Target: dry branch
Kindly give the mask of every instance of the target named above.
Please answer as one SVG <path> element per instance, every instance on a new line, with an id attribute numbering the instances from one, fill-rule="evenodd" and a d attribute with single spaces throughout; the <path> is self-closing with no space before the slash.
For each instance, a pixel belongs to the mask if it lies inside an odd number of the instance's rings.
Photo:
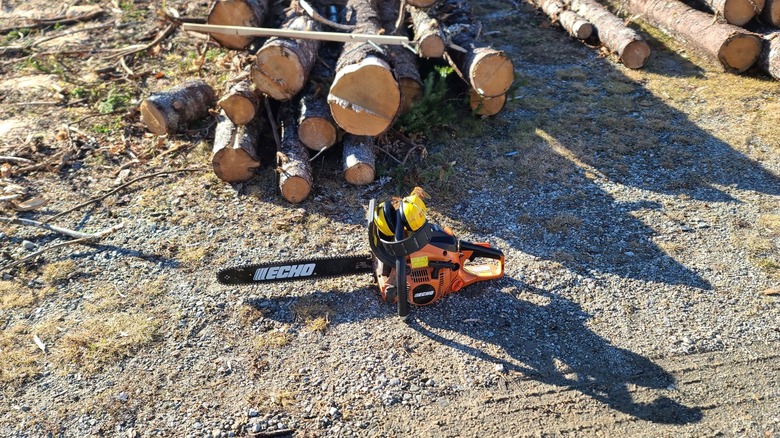
<path id="1" fill-rule="evenodd" d="M 684 43 L 688 43 L 691 48 L 712 59 L 722 66 L 725 71 L 737 73 L 743 72 L 753 65 L 759 57 L 761 45 L 760 40 L 757 36 L 735 26 L 716 22 L 712 15 L 691 8 L 685 4 L 676 0 L 627 0 L 624 4 L 632 14 L 639 15 L 652 24 L 661 28 Z"/>
<path id="2" fill-rule="evenodd" d="M 623 21 L 594 0 L 569 0 L 571 10 L 586 19 L 596 27 L 599 39 L 609 50 L 617 54 L 621 62 L 628 68 L 637 69 L 642 67 L 650 54 L 650 47 L 637 32 L 625 25 Z"/>
<path id="3" fill-rule="evenodd" d="M 81 232 L 45 223 L 44 223 L 29 219 L 9 217 L 0 217 L 0 222 L 10 224 L 36 227 L 68 236 L 76 238 L 81 238 L 92 237 L 93 234 Z"/>

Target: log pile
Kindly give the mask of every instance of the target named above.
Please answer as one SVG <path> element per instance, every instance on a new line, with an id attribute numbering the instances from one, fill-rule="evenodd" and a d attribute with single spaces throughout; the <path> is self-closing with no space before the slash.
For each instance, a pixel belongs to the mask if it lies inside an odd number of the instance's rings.
<path id="1" fill-rule="evenodd" d="M 241 182 L 252 178 L 260 167 L 271 165 L 270 155 L 276 156 L 275 168 L 282 197 L 293 203 L 304 201 L 313 190 L 312 159 L 339 145 L 344 179 L 348 184 L 363 185 L 372 183 L 376 176 L 376 154 L 399 115 L 411 110 L 424 94 L 419 58 L 435 58 L 438 66 L 450 65 L 458 71 L 472 109 L 476 114 L 495 115 L 502 109 L 514 77 L 514 67 L 507 55 L 483 42 L 480 23 L 476 22 L 465 0 L 287 0 L 284 12 L 275 11 L 280 2 L 265 0 L 216 0 L 210 10 L 206 23 L 217 26 L 265 27 L 261 36 L 272 35 L 264 41 L 231 28 L 210 36 L 223 47 L 238 50 L 259 47 L 242 74 L 218 86 L 220 97 L 205 82 L 189 83 L 151 96 L 141 104 L 142 118 L 152 132 L 159 135 L 174 135 L 187 124 L 212 112 L 217 120 L 212 152 L 212 167 L 217 176 L 227 182 Z M 388 36 L 396 36 L 412 45 L 389 44 Z"/>

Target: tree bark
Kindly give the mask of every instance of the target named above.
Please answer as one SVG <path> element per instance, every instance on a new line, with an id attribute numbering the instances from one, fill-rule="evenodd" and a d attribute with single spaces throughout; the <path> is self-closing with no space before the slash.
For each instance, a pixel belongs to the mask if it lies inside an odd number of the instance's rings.
<path id="1" fill-rule="evenodd" d="M 201 80 L 193 80 L 185 83 L 168 90 L 153 94 L 141 103 L 140 107 L 141 119 L 152 133 L 159 135 L 163 135 L 176 132 L 194 121 L 206 116 L 210 107 L 214 102 L 215 94 L 212 88 L 205 82 Z"/>
<path id="2" fill-rule="evenodd" d="M 627 0 L 624 4 L 632 14 L 641 15 L 643 19 L 661 28 L 683 42 L 688 42 L 689 47 L 714 60 L 727 72 L 740 73 L 745 71 L 757 61 L 761 48 L 760 38 L 738 27 L 729 24 L 717 23 L 712 15 L 695 10 L 681 2 L 674 0 Z"/>
<path id="3" fill-rule="evenodd" d="M 705 4 L 715 13 L 723 17 L 729 23 L 737 26 L 741 26 L 748 23 L 754 17 L 760 13 L 764 7 L 765 0 L 700 0 Z"/>
<path id="4" fill-rule="evenodd" d="M 234 84 L 229 90 L 226 95 L 219 100 L 218 104 L 222 109 L 227 117 L 236 125 L 243 125 L 247 124 L 255 118 L 259 106 L 260 100 L 256 92 L 252 90 L 251 85 L 248 80 L 243 80 Z"/>
<path id="5" fill-rule="evenodd" d="M 442 0 L 436 7 L 431 15 L 439 18 L 440 22 L 445 26 L 444 31 L 446 38 L 453 44 L 464 51 L 454 49 L 447 52 L 462 76 L 469 84 L 475 90 L 485 97 L 494 97 L 505 93 L 511 85 L 514 79 L 514 68 L 512 62 L 505 53 L 478 41 L 481 27 L 477 25 L 465 1 L 457 0 Z"/>
<path id="6" fill-rule="evenodd" d="M 281 38 L 274 37 L 269 39 L 256 53 L 256 60 L 252 68 L 252 79 L 259 91 L 268 95 L 277 100 L 287 100 L 298 94 L 304 86 L 315 62 L 321 41 L 312 39 L 303 39 Z M 285 21 L 281 28 L 285 29 L 303 31 L 322 31 L 322 25 L 306 15 L 298 5 L 297 1 L 293 1 Z"/>
<path id="7" fill-rule="evenodd" d="M 762 42 L 762 50 L 758 62 L 758 66 L 764 71 L 774 78 L 780 81 L 780 32 L 765 35 L 765 36 Z"/>
<path id="8" fill-rule="evenodd" d="M 213 5 L 207 17 L 207 24 L 212 25 L 221 25 L 254 27 L 262 27 L 266 12 L 268 8 L 267 0 L 218 0 Z M 233 49 L 244 49 L 253 39 L 253 37 L 247 36 L 232 35 L 212 34 L 211 37 L 225 47 Z"/>
<path id="9" fill-rule="evenodd" d="M 247 125 L 235 125 L 222 111 L 218 116 L 218 121 L 216 129 L 212 153 L 212 166 L 215 173 L 219 178 L 227 182 L 241 182 L 251 179 L 255 174 L 256 169 L 261 165 L 257 147 L 261 129 L 261 121 L 259 117 L 254 119 Z"/>
<path id="10" fill-rule="evenodd" d="M 780 27 L 780 0 L 766 0 L 762 11 L 759 16 L 759 20 L 765 24 L 776 27 Z"/>
<path id="11" fill-rule="evenodd" d="M 385 131 L 392 125 L 401 107 L 401 90 L 389 63 L 389 55 L 387 49 L 368 43 L 345 43 L 337 64 L 335 76 L 327 100 L 336 123 L 347 132 L 357 135 L 378 135 Z M 353 12 L 350 22 L 354 22 L 356 27 L 353 33 L 370 34 L 379 34 L 381 29 L 375 0 L 349 0 L 347 10 Z"/>
<path id="12" fill-rule="evenodd" d="M 369 136 L 359 136 L 348 134 L 344 136 L 343 145 L 343 167 L 345 180 L 349 183 L 355 185 L 366 185 L 372 183 L 375 178 L 375 165 L 374 138 Z"/>
<path id="13" fill-rule="evenodd" d="M 402 114 L 410 110 L 413 105 L 423 97 L 423 83 L 419 71 L 417 63 L 417 56 L 410 50 L 402 46 L 393 45 L 388 48 L 394 72 L 399 84 L 401 92 L 401 104 L 400 113 Z M 398 21 L 401 4 L 400 0 L 385 0 L 380 7 L 380 16 L 385 34 L 394 35 L 400 35 L 400 29 L 395 28 Z"/>
<path id="14" fill-rule="evenodd" d="M 532 0 L 534 5 L 545 13 L 553 22 L 557 22 L 572 36 L 581 40 L 585 40 L 591 37 L 593 33 L 593 26 L 586 20 L 574 12 L 567 10 L 561 0 Z"/>
<path id="15" fill-rule="evenodd" d="M 280 115 L 282 134 L 278 166 L 280 191 L 285 199 L 292 203 L 299 203 L 306 199 L 310 193 L 313 185 L 312 169 L 309 160 L 309 154 L 307 148 L 300 142 L 298 131 L 298 112 L 299 102 L 290 102 L 281 107 Z"/>
<path id="16" fill-rule="evenodd" d="M 430 16 L 426 10 L 410 6 L 406 6 L 411 18 L 414 37 L 414 41 L 419 45 L 417 46 L 419 55 L 424 58 L 439 58 L 443 57 L 445 50 L 445 44 L 444 37 L 437 19 Z"/>
<path id="17" fill-rule="evenodd" d="M 506 94 L 494 97 L 482 97 L 474 90 L 469 90 L 469 103 L 472 110 L 475 114 L 486 116 L 492 116 L 498 114 L 503 108 L 506 102 Z"/>
<path id="18" fill-rule="evenodd" d="M 621 62 L 627 67 L 633 69 L 638 69 L 642 67 L 650 54 L 650 48 L 638 33 L 625 25 L 624 21 L 613 14 L 594 0 L 570 0 L 571 10 L 586 19 L 596 27 L 599 39 L 611 51 L 617 54 Z"/>

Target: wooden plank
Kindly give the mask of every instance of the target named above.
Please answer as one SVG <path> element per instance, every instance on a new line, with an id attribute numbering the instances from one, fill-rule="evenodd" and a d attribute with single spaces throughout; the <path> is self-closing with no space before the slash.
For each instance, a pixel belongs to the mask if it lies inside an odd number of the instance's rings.
<path id="1" fill-rule="evenodd" d="M 263 28 L 232 26 L 211 25 L 191 23 L 182 23 L 183 30 L 205 33 L 213 33 L 231 35 L 256 36 L 261 37 L 279 37 L 303 39 L 315 39 L 324 41 L 347 42 L 369 42 L 380 45 L 403 45 L 411 43 L 406 36 L 386 35 L 377 35 L 331 32 L 323 32 L 301 31 L 285 29 Z"/>

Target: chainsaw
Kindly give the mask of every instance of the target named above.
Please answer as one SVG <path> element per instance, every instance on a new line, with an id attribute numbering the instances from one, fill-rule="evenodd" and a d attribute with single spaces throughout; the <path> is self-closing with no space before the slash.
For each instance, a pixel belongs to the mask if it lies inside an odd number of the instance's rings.
<path id="1" fill-rule="evenodd" d="M 469 242 L 457 239 L 449 227 L 442 228 L 429 222 L 427 218 L 427 210 L 418 189 L 409 196 L 402 199 L 395 205 L 391 202 L 383 202 L 377 206 L 374 199 L 369 202 L 367 225 L 371 254 L 314 258 L 237 266 L 220 270 L 217 274 L 218 281 L 226 285 L 259 284 L 274 282 L 322 278 L 373 272 L 378 284 L 381 297 L 387 303 L 397 303 L 399 316 L 404 318 L 408 315 L 410 304 L 417 306 L 429 305 L 446 296 L 476 282 L 500 278 L 504 275 L 504 253 L 485 242 Z"/>

